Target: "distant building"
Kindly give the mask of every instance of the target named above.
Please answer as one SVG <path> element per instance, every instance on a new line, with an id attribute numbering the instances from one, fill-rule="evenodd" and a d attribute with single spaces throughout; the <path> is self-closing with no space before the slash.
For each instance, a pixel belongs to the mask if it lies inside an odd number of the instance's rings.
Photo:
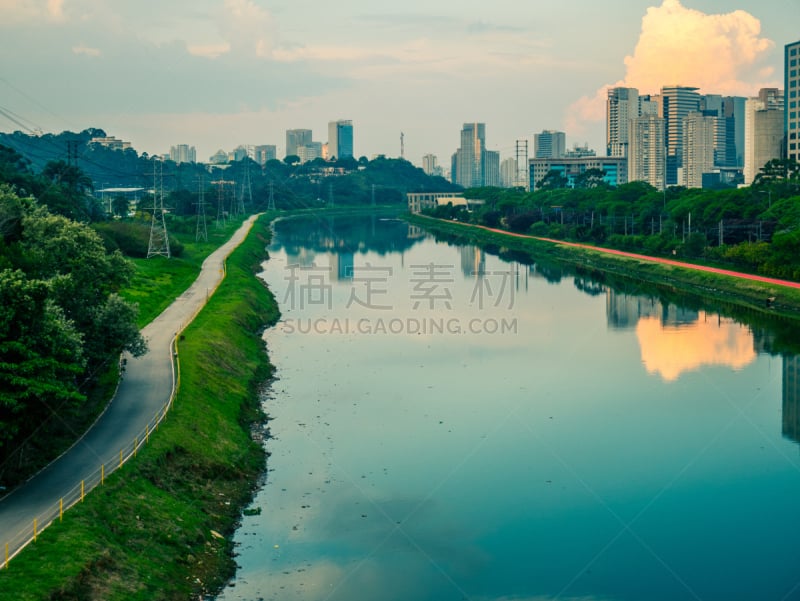
<path id="1" fill-rule="evenodd" d="M 299 156 L 298 148 L 309 145 L 312 143 L 312 130 L 308 129 L 292 129 L 286 131 L 286 156 L 290 156 L 292 155 Z"/>
<path id="2" fill-rule="evenodd" d="M 268 161 L 277 159 L 277 149 L 275 145 L 258 145 L 253 148 L 253 160 L 262 166 L 266 164 Z"/>
<path id="3" fill-rule="evenodd" d="M 544 130 L 538 134 L 534 134 L 534 154 L 535 158 L 559 158 L 563 157 L 566 150 L 566 137 L 564 132 L 552 130 Z"/>
<path id="4" fill-rule="evenodd" d="M 614 157 L 628 157 L 628 136 L 629 132 L 628 123 L 630 119 L 638 117 L 640 113 L 639 93 L 636 88 L 617 87 L 609 89 L 606 108 L 607 138 L 607 156 Z"/>
<path id="5" fill-rule="evenodd" d="M 517 162 L 515 158 L 509 157 L 502 161 L 500 165 L 500 185 L 504 188 L 510 188 L 516 186 L 517 182 Z"/>
<path id="6" fill-rule="evenodd" d="M 466 205 L 466 201 L 461 192 L 438 192 L 434 193 L 406 193 L 409 212 L 414 213 L 418 213 L 423 210 L 433 208 L 441 204 L 453 203 L 454 206 L 462 205 Z"/>
<path id="7" fill-rule="evenodd" d="M 750 99 L 746 102 L 745 113 L 745 143 L 744 184 L 748 185 L 752 183 L 762 167 L 771 160 L 781 158 L 783 149 L 785 120 L 784 111 L 784 97 L 780 90 L 772 88 L 761 89 L 758 97 Z"/>
<path id="8" fill-rule="evenodd" d="M 784 133 L 786 144 L 786 157 L 793 160 L 800 162 L 800 41 L 785 45 L 785 58 L 784 62 L 785 84 L 784 88 L 787 98 L 788 105 L 785 111 Z"/>
<path id="9" fill-rule="evenodd" d="M 501 185 L 500 180 L 500 153 L 497 151 L 492 151 L 486 150 L 484 157 L 484 166 L 483 186 L 489 186 L 498 187 Z"/>
<path id="10" fill-rule="evenodd" d="M 169 158 L 176 163 L 196 163 L 196 150 L 194 146 L 190 146 L 186 144 L 179 144 L 170 148 Z"/>
<path id="11" fill-rule="evenodd" d="M 333 158 L 340 159 L 354 156 L 354 145 L 353 126 L 352 121 L 348 120 L 329 121 L 328 154 L 328 158 Z"/>
<path id="12" fill-rule="evenodd" d="M 209 159 L 209 163 L 215 165 L 220 165 L 227 164 L 229 160 L 228 153 L 220 149 L 213 155 Z"/>
<path id="13" fill-rule="evenodd" d="M 251 151 L 247 146 L 243 145 L 238 145 L 229 155 L 230 160 L 235 161 L 240 161 L 249 156 L 251 156 Z"/>
<path id="14" fill-rule="evenodd" d="M 678 184 L 678 169 L 682 167 L 683 139 L 683 128 L 684 120 L 689 113 L 698 111 L 700 107 L 700 96 L 697 92 L 698 88 L 675 85 L 663 87 L 661 91 L 661 100 L 662 116 L 665 120 L 666 142 L 666 184 L 669 186 Z"/>
<path id="15" fill-rule="evenodd" d="M 563 158 L 577 158 L 592 157 L 596 156 L 596 152 L 594 149 L 590 149 L 588 145 L 580 146 L 577 144 L 575 144 L 572 149 L 568 150 L 563 153 Z"/>
<path id="16" fill-rule="evenodd" d="M 430 176 L 437 175 L 441 175 L 441 168 L 437 164 L 437 156 L 433 154 L 425 154 L 422 159 L 422 168 L 425 173 Z"/>
<path id="17" fill-rule="evenodd" d="M 658 114 L 645 114 L 636 118 L 629 120 L 628 175 L 628 181 L 643 181 L 648 183 L 659 190 L 664 189 L 665 181 L 666 155 L 664 121 Z"/>
<path id="18" fill-rule="evenodd" d="M 321 142 L 310 142 L 310 143 L 297 147 L 296 152 L 302 163 L 304 163 L 319 158 L 323 158 L 323 148 Z"/>
<path id="19" fill-rule="evenodd" d="M 679 171 L 681 175 L 680 184 L 689 188 L 703 188 L 703 174 L 714 172 L 715 162 L 715 146 L 718 121 L 716 117 L 707 115 L 701 112 L 692 112 L 683 120 L 683 133 L 682 166 Z"/>
<path id="20" fill-rule="evenodd" d="M 89 144 L 95 144 L 103 146 L 112 150 L 122 151 L 131 148 L 131 143 L 129 142 L 123 141 L 113 136 L 107 137 L 95 137 L 90 139 Z"/>
<path id="21" fill-rule="evenodd" d="M 620 157 L 585 157 L 583 158 L 535 158 L 529 160 L 530 184 L 530 190 L 536 190 L 540 181 L 551 171 L 557 172 L 567 180 L 568 187 L 574 187 L 576 178 L 590 169 L 605 171 L 604 182 L 611 186 L 617 186 L 628 182 L 627 159 Z"/>
<path id="22" fill-rule="evenodd" d="M 454 156 L 452 174 L 453 182 L 465 188 L 484 186 L 485 137 L 485 123 L 464 123 L 460 135 L 461 144 Z"/>

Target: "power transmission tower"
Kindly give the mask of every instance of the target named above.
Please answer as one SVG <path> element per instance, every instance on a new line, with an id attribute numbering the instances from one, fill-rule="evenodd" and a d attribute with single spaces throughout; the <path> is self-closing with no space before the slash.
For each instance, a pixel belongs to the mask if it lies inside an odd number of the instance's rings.
<path id="1" fill-rule="evenodd" d="M 215 226 L 218 229 L 224 227 L 226 222 L 226 213 L 224 207 L 225 198 L 224 191 L 224 180 L 221 179 L 211 183 L 217 186 L 217 216 Z"/>
<path id="2" fill-rule="evenodd" d="M 401 150 L 400 154 L 400 158 L 404 160 L 404 134 L 405 133 L 401 132 L 400 137 L 400 150 Z"/>
<path id="3" fill-rule="evenodd" d="M 245 160 L 245 167 L 244 182 L 242 186 L 240 199 L 238 207 L 239 214 L 244 215 L 246 212 L 245 206 L 252 207 L 253 203 L 252 194 L 252 188 L 249 162 Z"/>
<path id="4" fill-rule="evenodd" d="M 165 218 L 163 191 L 163 164 L 159 161 L 154 161 L 153 207 L 151 221 L 150 237 L 147 256 L 148 259 L 155 256 L 163 256 L 170 258 L 171 256 Z M 158 171 L 155 169 L 158 165 Z"/>
<path id="5" fill-rule="evenodd" d="M 270 182 L 269 187 L 269 197 L 267 210 L 271 211 L 275 211 L 276 209 L 274 195 L 274 186 L 273 182 Z"/>
<path id="6" fill-rule="evenodd" d="M 204 181 L 201 176 L 199 184 L 199 194 L 197 206 L 196 242 L 202 241 L 207 242 L 208 238 L 205 209 L 204 192 Z"/>

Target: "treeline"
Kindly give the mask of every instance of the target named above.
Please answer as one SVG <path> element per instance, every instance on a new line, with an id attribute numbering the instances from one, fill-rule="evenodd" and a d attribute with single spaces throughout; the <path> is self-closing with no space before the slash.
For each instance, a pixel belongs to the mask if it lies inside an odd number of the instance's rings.
<path id="1" fill-rule="evenodd" d="M 520 189 L 483 188 L 467 190 L 464 196 L 484 202 L 467 211 L 465 207 L 441 206 L 428 212 L 434 216 L 471 222 L 539 236 L 597 244 L 654 255 L 664 255 L 704 260 L 782 278 L 800 279 L 800 165 L 794 161 L 774 160 L 764 165 L 752 186 L 746 188 L 707 190 L 672 187 L 662 192 L 643 182 L 633 182 L 613 188 L 603 183 L 602 172 L 579 179 L 575 188 L 565 188 L 565 182 L 554 176 L 546 178 L 541 189 L 530 193 Z"/>
<path id="2" fill-rule="evenodd" d="M 227 211 L 232 200 L 243 201 L 248 210 L 261 211 L 273 203 L 280 209 L 334 206 L 338 205 L 405 204 L 405 193 L 417 191 L 443 192 L 461 189 L 440 177 L 431 177 L 407 161 L 380 156 L 373 159 L 348 157 L 329 161 L 320 158 L 301 164 L 295 155 L 281 160 L 270 160 L 263 166 L 248 158 L 217 166 L 164 160 L 155 174 L 153 157 L 137 153 L 134 149 L 114 150 L 89 141 L 95 137 L 106 137 L 106 131 L 92 127 L 79 133 L 67 132 L 34 136 L 19 132 L 0 134 L 0 144 L 14 151 L 30 172 L 43 175 L 50 165 L 60 165 L 55 171 L 62 172 L 67 165 L 68 148 L 74 149 L 73 167 L 78 167 L 87 180 L 80 184 L 87 189 L 140 188 L 150 191 L 156 182 L 170 196 L 167 205 L 177 216 L 196 214 L 201 189 L 209 213 L 216 217 L 219 207 Z M 104 205 L 98 210 L 123 216 L 127 213 L 126 195 L 103 195 Z M 152 198 L 139 193 L 143 207 L 152 206 Z"/>
<path id="3" fill-rule="evenodd" d="M 109 251 L 100 236 L 86 223 L 99 215 L 82 172 L 62 164 L 50 164 L 36 176 L 19 155 L 0 146 L 0 486 L 8 486 L 30 470 L 30 457 L 41 455 L 64 431 L 65 425 L 86 411 L 87 396 L 99 378 L 115 366 L 122 351 L 127 350 L 137 355 L 145 351 L 145 344 L 136 327 L 136 308 L 117 295 L 133 273 L 133 265 L 118 251 Z"/>

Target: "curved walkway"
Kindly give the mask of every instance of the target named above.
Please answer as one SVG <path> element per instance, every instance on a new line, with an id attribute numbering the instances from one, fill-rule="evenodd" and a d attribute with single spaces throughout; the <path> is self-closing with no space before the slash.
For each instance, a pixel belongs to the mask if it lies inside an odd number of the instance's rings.
<path id="1" fill-rule="evenodd" d="M 790 288 L 800 289 L 800 283 L 792 281 L 773 278 L 685 262 L 634 253 L 608 248 L 530 235 L 511 232 L 506 230 L 473 224 L 459 223 L 463 225 L 513 237 L 544 241 L 560 245 L 588 250 L 655 263 L 722 275 L 755 281 Z"/>
<path id="2" fill-rule="evenodd" d="M 145 355 L 137 358 L 127 357 L 125 371 L 116 394 L 103 414 L 84 436 L 59 458 L 20 487 L 0 500 L 0 569 L 4 565 L 7 544 L 8 557 L 14 557 L 37 533 L 59 516 L 61 499 L 65 508 L 81 498 L 81 483 L 86 482 L 86 491 L 119 466 L 122 460 L 134 452 L 135 440 L 141 445 L 147 435 L 163 416 L 172 398 L 175 383 L 172 344 L 175 337 L 196 315 L 224 277 L 224 262 L 233 249 L 243 241 L 258 216 L 253 216 L 243 223 L 230 239 L 205 259 L 195 282 L 152 322 L 141 331 L 150 348 Z"/>

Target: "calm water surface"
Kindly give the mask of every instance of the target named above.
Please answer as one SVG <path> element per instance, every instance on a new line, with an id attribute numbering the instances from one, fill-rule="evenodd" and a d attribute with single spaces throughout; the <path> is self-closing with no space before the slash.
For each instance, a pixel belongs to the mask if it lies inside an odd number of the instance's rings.
<path id="1" fill-rule="evenodd" d="M 613 287 L 564 273 L 558 266 L 512 262 L 476 248 L 439 242 L 398 221 L 371 218 L 279 222 L 264 276 L 280 303 L 284 320 L 265 335 L 277 376 L 265 405 L 272 418 L 268 480 L 253 503 L 262 513 L 245 517 L 237 535 L 239 574 L 219 599 L 338 600 L 663 600 L 800 599 L 800 432 L 798 358 L 774 351 L 787 326 L 747 325 L 713 311 L 643 293 L 635 284 Z"/>

